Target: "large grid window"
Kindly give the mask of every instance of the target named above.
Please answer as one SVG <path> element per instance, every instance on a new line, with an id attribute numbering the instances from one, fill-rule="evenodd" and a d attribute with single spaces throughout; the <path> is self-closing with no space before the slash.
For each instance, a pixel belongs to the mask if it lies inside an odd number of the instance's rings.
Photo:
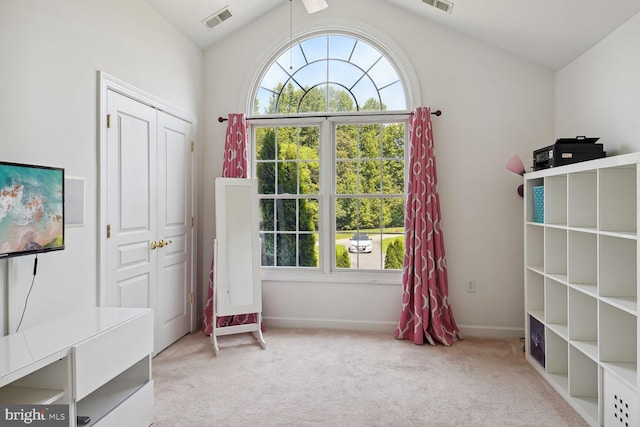
<path id="1" fill-rule="evenodd" d="M 320 189 L 319 174 L 320 155 L 319 150 L 319 128 L 315 126 L 304 126 L 300 127 L 260 127 L 255 129 L 255 149 L 256 175 L 259 183 L 262 241 L 262 266 L 311 267 L 318 267 L 318 255 L 316 247 L 319 214 L 318 210 Z"/>
<path id="2" fill-rule="evenodd" d="M 401 269 L 404 250 L 405 141 L 407 132 L 407 104 L 404 85 L 391 61 L 371 44 L 353 36 L 341 34 L 324 34 L 301 41 L 278 55 L 263 75 L 254 95 L 251 131 L 255 174 L 259 183 L 262 248 L 262 265 L 266 267 L 329 271 Z"/>
<path id="3" fill-rule="evenodd" d="M 404 153 L 405 127 L 404 123 L 373 123 L 375 124 L 340 125 L 336 126 L 335 147 L 335 204 L 336 268 L 377 269 L 385 268 L 397 269 L 402 267 L 402 258 L 404 251 Z M 344 250 L 340 246 L 344 247 L 351 255 L 349 261 L 344 255 Z"/>

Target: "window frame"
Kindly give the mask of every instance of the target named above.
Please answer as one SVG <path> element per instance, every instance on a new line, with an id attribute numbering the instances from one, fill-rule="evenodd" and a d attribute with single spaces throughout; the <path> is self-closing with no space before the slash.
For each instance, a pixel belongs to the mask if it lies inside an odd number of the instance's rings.
<path id="1" fill-rule="evenodd" d="M 336 178 L 334 170 L 336 160 L 334 135 L 337 126 L 342 125 L 389 123 L 405 122 L 405 139 L 404 164 L 408 164 L 409 149 L 408 141 L 409 113 L 400 113 L 386 114 L 378 112 L 374 113 L 332 115 L 301 117 L 251 117 L 249 121 L 248 146 L 251 151 L 250 160 L 251 177 L 256 177 L 256 148 L 254 137 L 255 127 L 319 126 L 320 130 L 320 191 L 318 195 L 320 216 L 318 227 L 318 234 L 320 241 L 335 242 L 336 219 L 334 214 L 336 206 Z M 402 270 L 341 269 L 335 268 L 335 244 L 320 244 L 319 257 L 319 267 L 261 266 L 262 280 L 294 282 L 369 283 L 378 284 L 397 283 L 401 280 Z M 406 193 L 408 172 L 405 166 L 404 174 L 405 186 L 404 195 L 406 203 Z"/>
<path id="2" fill-rule="evenodd" d="M 250 177 L 255 177 L 255 144 L 253 140 L 254 126 L 301 126 L 311 124 L 320 124 L 321 144 L 320 150 L 321 174 L 320 178 L 321 188 L 319 203 L 323 210 L 318 229 L 319 236 L 335 241 L 335 222 L 332 211 L 335 212 L 335 202 L 326 203 L 326 189 L 330 187 L 331 193 L 335 191 L 333 174 L 323 172 L 328 155 L 331 171 L 335 162 L 333 145 L 325 143 L 323 138 L 333 132 L 334 123 L 345 124 L 363 123 L 363 121 L 405 121 L 405 201 L 408 176 L 409 143 L 408 138 L 409 129 L 408 122 L 411 112 L 411 105 L 421 105 L 421 92 L 417 77 L 408 59 L 401 48 L 392 40 L 375 28 L 353 22 L 348 25 L 323 25 L 300 33 L 295 37 L 274 44 L 272 49 L 268 49 L 250 84 L 244 88 L 245 109 L 248 113 L 248 140 Z M 302 113 L 294 115 L 254 115 L 254 102 L 263 77 L 273 63 L 293 45 L 316 36 L 343 35 L 359 39 L 369 44 L 383 54 L 394 67 L 404 88 L 407 110 L 320 113 Z M 335 245 L 324 245 L 324 250 L 319 253 L 320 268 L 300 267 L 261 267 L 262 280 L 285 283 L 325 283 L 369 285 L 374 284 L 391 284 L 396 285 L 401 283 L 402 270 L 335 270 Z M 332 151 L 325 154 L 326 149 Z"/>

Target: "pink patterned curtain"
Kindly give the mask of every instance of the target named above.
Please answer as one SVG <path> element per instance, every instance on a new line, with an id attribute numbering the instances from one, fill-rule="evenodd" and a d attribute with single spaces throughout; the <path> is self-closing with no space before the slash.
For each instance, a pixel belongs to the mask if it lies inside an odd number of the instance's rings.
<path id="1" fill-rule="evenodd" d="M 232 178 L 247 178 L 247 131 L 246 120 L 243 114 L 228 114 L 228 125 L 226 133 L 222 176 Z M 204 311 L 204 318 L 202 326 L 203 331 L 208 335 L 212 334 L 214 281 L 214 260 L 212 256 L 211 267 L 209 273 L 209 277 L 207 299 Z M 216 327 L 222 327 L 248 324 L 257 322 L 257 314 L 248 314 L 216 317 Z"/>
<path id="2" fill-rule="evenodd" d="M 406 248 L 403 265 L 403 295 L 401 316 L 394 334 L 397 339 L 412 339 L 415 344 L 424 344 L 425 338 L 431 345 L 435 345 L 436 341 L 448 346 L 461 338 L 448 301 L 448 282 L 444 242 L 440 223 L 441 217 L 439 196 L 437 190 L 437 177 L 430 109 L 422 107 L 415 110 L 410 119 L 409 177 L 405 229 Z"/>

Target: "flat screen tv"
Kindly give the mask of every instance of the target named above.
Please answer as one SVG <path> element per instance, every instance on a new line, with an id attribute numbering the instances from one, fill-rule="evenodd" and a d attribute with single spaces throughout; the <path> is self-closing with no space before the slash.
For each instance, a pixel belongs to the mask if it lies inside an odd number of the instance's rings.
<path id="1" fill-rule="evenodd" d="M 0 161 L 0 259 L 10 257 L 60 250 L 64 249 L 64 169 L 60 168 L 4 162 Z"/>

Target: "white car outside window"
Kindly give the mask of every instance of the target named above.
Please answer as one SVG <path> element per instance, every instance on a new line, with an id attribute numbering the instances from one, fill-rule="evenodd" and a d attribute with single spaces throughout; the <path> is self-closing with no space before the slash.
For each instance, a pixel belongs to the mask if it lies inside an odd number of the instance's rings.
<path id="1" fill-rule="evenodd" d="M 360 233 L 356 233 L 351 237 L 350 241 L 349 252 L 355 252 L 372 253 L 372 242 L 368 235 Z"/>

